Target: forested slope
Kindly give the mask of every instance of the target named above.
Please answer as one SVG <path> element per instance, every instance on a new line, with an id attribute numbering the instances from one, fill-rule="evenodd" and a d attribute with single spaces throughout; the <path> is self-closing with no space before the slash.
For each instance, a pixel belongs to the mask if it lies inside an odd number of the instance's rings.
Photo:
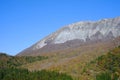
<path id="1" fill-rule="evenodd" d="M 31 72 L 26 69 L 25 69 L 18 67 L 24 64 L 31 63 L 33 62 L 43 60 L 48 58 L 46 57 L 41 56 L 33 57 L 29 57 L 31 56 L 25 57 L 18 57 L 10 56 L 6 54 L 1 53 L 0 56 L 0 80 L 73 80 L 72 77 L 64 73 L 60 73 L 55 71 L 48 71 L 44 70 L 38 71 L 33 71 Z"/>

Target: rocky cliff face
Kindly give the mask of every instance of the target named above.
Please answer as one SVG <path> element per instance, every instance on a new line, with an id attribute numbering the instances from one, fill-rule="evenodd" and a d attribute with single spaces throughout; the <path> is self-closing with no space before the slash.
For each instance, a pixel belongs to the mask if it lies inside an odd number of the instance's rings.
<path id="1" fill-rule="evenodd" d="M 32 46 L 27 49 L 26 49 L 20 53 L 18 54 L 20 55 L 25 54 L 29 55 L 29 52 L 33 52 L 34 54 L 34 51 L 38 50 L 40 52 L 38 53 L 49 51 L 47 52 L 57 50 L 62 49 L 60 50 L 70 47 L 80 46 L 82 44 L 93 42 L 93 43 L 97 41 L 99 42 L 100 41 L 114 40 L 112 39 L 116 38 L 120 36 L 120 17 L 116 17 L 118 18 L 107 19 L 103 19 L 95 22 L 93 21 L 79 22 L 68 25 L 55 32 L 41 40 Z"/>

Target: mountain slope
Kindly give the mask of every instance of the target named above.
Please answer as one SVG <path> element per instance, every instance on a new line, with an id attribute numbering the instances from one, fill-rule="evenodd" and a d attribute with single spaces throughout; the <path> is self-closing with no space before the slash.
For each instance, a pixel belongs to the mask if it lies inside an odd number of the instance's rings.
<path id="1" fill-rule="evenodd" d="M 120 36 L 120 17 L 115 17 L 117 18 L 107 19 L 103 19 L 95 22 L 91 21 L 81 22 L 71 24 L 64 27 L 48 36 L 38 42 L 30 47 L 22 51 L 17 55 L 20 56 L 24 56 L 33 55 L 31 56 L 42 55 L 40 54 L 44 53 L 59 51 L 64 50 L 70 48 L 74 48 L 82 46 L 88 44 L 90 44 L 98 42 L 102 42 L 114 40 L 114 38 L 116 38 Z"/>
<path id="2" fill-rule="evenodd" d="M 49 56 L 48 59 L 47 59 L 43 61 L 39 61 L 25 65 L 21 66 L 22 67 L 31 70 L 29 71 L 44 70 L 42 69 L 53 71 L 58 71 L 62 73 L 66 73 L 70 75 L 74 78 L 76 79 L 74 80 L 93 80 L 93 78 L 95 78 L 96 73 L 92 73 L 91 75 L 91 73 L 94 69 L 96 70 L 95 64 L 92 64 L 94 66 L 90 66 L 90 69 L 88 63 L 90 63 L 91 65 L 91 61 L 93 61 L 98 57 L 105 54 L 113 49 L 114 49 L 114 42 L 113 42 L 109 41 L 111 42 L 99 43 L 98 43 L 90 45 L 85 45 L 81 47 L 74 49 L 71 50 L 71 49 L 64 50 L 60 52 L 59 50 L 57 53 L 57 51 L 53 53 L 54 52 L 46 54 L 45 56 Z M 120 41 L 120 37 L 119 39 L 117 38 L 116 40 Z M 87 73 L 86 71 L 87 69 Z"/>

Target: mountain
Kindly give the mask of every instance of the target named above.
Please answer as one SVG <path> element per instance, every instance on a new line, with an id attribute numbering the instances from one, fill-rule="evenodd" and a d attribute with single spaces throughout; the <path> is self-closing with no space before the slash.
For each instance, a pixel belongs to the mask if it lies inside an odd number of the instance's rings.
<path id="1" fill-rule="evenodd" d="M 59 30 L 53 33 L 39 41 L 30 47 L 20 52 L 17 56 L 31 56 L 29 55 L 33 56 L 47 54 L 58 51 L 61 51 L 69 49 L 69 50 L 88 45 L 91 45 L 101 43 L 106 44 L 104 43 L 114 44 L 114 40 L 118 40 L 117 39 L 120 35 L 120 17 L 116 17 L 116 18 L 107 19 L 103 19 L 98 21 L 84 21 L 75 23 L 65 26 Z M 117 46 L 119 43 L 119 39 L 117 44 L 116 42 L 114 46 Z M 112 40 L 112 43 L 111 42 Z"/>

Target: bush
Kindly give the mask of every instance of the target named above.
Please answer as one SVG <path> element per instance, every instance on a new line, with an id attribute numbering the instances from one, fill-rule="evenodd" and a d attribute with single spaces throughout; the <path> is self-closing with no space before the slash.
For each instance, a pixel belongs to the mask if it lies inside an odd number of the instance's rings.
<path id="1" fill-rule="evenodd" d="M 96 80 L 113 80 L 111 78 L 111 74 L 108 72 L 104 72 L 106 73 L 101 73 L 96 76 Z"/>

